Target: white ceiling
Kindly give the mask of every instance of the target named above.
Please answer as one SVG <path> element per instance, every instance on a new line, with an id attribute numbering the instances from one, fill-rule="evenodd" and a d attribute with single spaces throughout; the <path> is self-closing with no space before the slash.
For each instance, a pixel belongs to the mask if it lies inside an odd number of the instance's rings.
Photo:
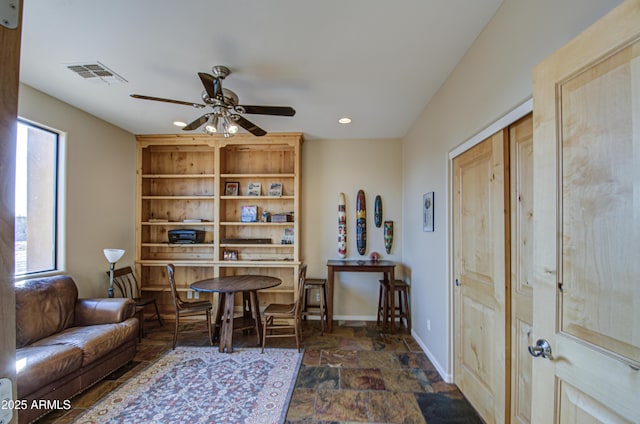
<path id="1" fill-rule="evenodd" d="M 223 86 L 236 92 L 241 104 L 293 106 L 297 112 L 296 117 L 244 116 L 269 132 L 303 132 L 306 139 L 393 138 L 403 137 L 500 5 L 502 0 L 206 0 L 24 0 L 23 28 L 20 79 L 24 83 L 135 134 L 182 133 L 172 122 L 176 120 L 191 122 L 205 112 L 191 107 L 129 98 L 132 93 L 201 103 L 202 85 L 196 72 L 210 72 L 213 65 L 226 65 L 233 73 L 223 81 Z M 100 62 L 124 78 L 127 83 L 111 84 L 82 78 L 67 69 L 67 64 Z M 353 119 L 352 125 L 341 125 L 336 122 L 343 115 Z"/>

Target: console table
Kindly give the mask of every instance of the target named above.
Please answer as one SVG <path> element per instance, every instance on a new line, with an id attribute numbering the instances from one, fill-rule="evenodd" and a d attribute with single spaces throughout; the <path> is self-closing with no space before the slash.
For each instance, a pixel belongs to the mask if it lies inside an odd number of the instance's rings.
<path id="1" fill-rule="evenodd" d="M 384 302 L 383 314 L 385 318 L 382 329 L 386 328 L 387 318 L 389 318 L 389 313 L 394 311 L 395 307 L 395 298 L 394 294 L 395 286 L 395 268 L 396 264 L 392 261 L 382 260 L 376 262 L 369 260 L 352 260 L 327 260 L 328 271 L 327 288 L 328 302 L 327 306 L 328 332 L 332 332 L 333 312 L 333 296 L 334 272 L 366 272 L 383 273 L 383 278 L 390 282 L 390 290 L 392 301 L 391 309 L 389 311 L 388 302 Z M 390 332 L 395 334 L 395 321 L 392 317 L 390 321 Z M 378 279 L 373 280 L 378 284 Z"/>

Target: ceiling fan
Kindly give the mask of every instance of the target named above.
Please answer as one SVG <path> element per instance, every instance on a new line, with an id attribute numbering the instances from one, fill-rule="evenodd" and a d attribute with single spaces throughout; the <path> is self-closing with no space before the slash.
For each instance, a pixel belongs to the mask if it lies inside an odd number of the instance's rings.
<path id="1" fill-rule="evenodd" d="M 294 116 L 296 112 L 292 107 L 284 106 L 266 106 L 244 105 L 238 104 L 238 96 L 232 91 L 222 87 L 222 82 L 231 72 L 226 66 L 213 66 L 211 74 L 199 72 L 198 75 L 205 89 L 202 94 L 202 100 L 205 104 L 155 97 L 137 94 L 130 94 L 133 98 L 185 105 L 201 109 L 209 106 L 212 110 L 185 126 L 182 130 L 189 131 L 194 130 L 205 124 L 205 133 L 211 135 L 219 132 L 227 138 L 238 132 L 238 125 L 256 136 L 264 136 L 267 132 L 242 116 L 242 114 L 253 114 L 283 116 Z"/>

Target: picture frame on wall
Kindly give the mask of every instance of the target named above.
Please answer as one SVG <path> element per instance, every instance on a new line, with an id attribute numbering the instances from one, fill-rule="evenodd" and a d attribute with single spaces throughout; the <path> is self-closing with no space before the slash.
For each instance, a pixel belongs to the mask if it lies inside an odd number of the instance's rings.
<path id="1" fill-rule="evenodd" d="M 225 196 L 238 196 L 239 192 L 239 182 L 225 182 Z"/>
<path id="2" fill-rule="evenodd" d="M 434 232 L 434 192 L 428 192 L 423 195 L 423 232 Z"/>

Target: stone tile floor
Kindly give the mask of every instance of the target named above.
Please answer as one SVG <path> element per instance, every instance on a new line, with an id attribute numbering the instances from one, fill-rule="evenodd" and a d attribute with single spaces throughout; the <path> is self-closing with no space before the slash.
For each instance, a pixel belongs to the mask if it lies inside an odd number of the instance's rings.
<path id="1" fill-rule="evenodd" d="M 305 321 L 303 333 L 304 356 L 285 422 L 292 424 L 339 423 L 483 423 L 455 385 L 445 383 L 413 338 L 407 334 L 392 335 L 381 332 L 374 322 L 335 322 L 333 332 L 321 335 L 318 321 Z M 38 423 L 70 423 L 86 409 L 171 348 L 174 322 L 166 322 L 162 327 L 155 321 L 147 321 L 145 325 L 146 333 L 139 346 L 135 360 L 72 400 L 72 409 L 68 411 L 55 411 L 42 418 Z M 189 322 L 180 326 L 178 345 L 189 346 L 207 345 L 205 322 Z M 236 332 L 234 336 L 234 346 L 256 347 L 256 335 Z M 296 347 L 294 338 L 268 339 L 267 347 Z"/>

